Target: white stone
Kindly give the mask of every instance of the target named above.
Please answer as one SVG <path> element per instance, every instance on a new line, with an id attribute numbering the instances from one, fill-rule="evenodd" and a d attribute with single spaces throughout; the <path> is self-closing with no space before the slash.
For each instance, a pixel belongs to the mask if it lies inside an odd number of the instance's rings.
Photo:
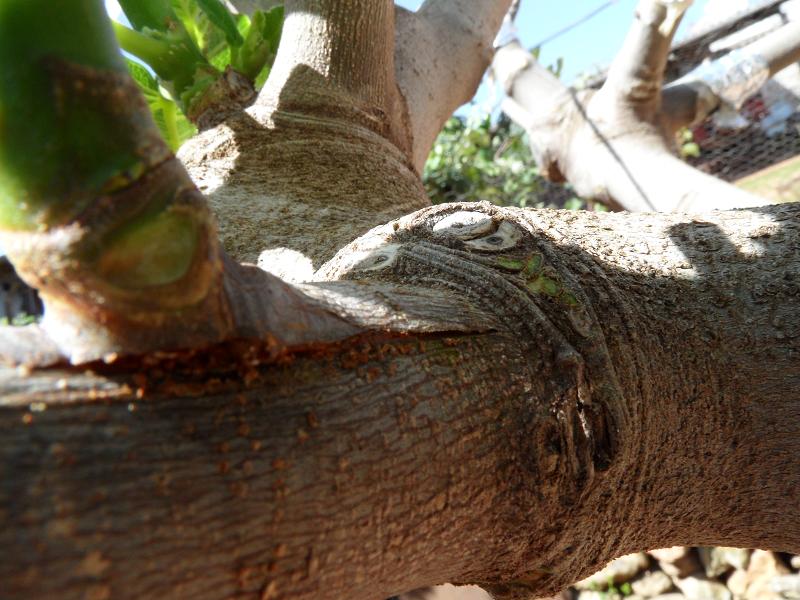
<path id="1" fill-rule="evenodd" d="M 673 586 L 672 581 L 667 574 L 662 571 L 651 571 L 643 574 L 638 578 L 631 582 L 633 592 L 638 595 L 645 598 L 650 598 L 669 591 Z"/>
<path id="2" fill-rule="evenodd" d="M 620 594 L 602 591 L 584 590 L 579 592 L 576 600 L 625 600 Z"/>
<path id="3" fill-rule="evenodd" d="M 646 554 L 642 553 L 636 553 L 621 557 L 610 562 L 605 568 L 589 577 L 575 584 L 576 588 L 585 590 L 602 589 L 608 587 L 609 582 L 616 584 L 631 580 L 641 571 L 647 568 L 649 562 Z"/>
<path id="4" fill-rule="evenodd" d="M 698 549 L 699 555 L 707 576 L 711 578 L 718 577 L 732 569 L 746 569 L 749 562 L 750 551 L 746 549 L 723 547 L 703 547 Z"/>
<path id="5" fill-rule="evenodd" d="M 726 582 L 727 586 L 737 598 L 744 596 L 749 583 L 747 571 L 738 569 L 731 573 Z"/>
<path id="6" fill-rule="evenodd" d="M 686 598 L 688 600 L 732 600 L 732 595 L 729 589 L 721 583 L 698 576 L 691 576 L 684 578 L 675 578 L 674 582 Z"/>
<path id="7" fill-rule="evenodd" d="M 649 551 L 649 554 L 657 560 L 661 569 L 671 577 L 686 577 L 700 570 L 701 566 L 692 548 L 678 546 L 674 547 Z"/>
<path id="8" fill-rule="evenodd" d="M 743 596 L 744 600 L 783 600 L 781 595 L 772 589 L 771 582 L 778 576 L 788 574 L 789 570 L 773 552 L 761 550 L 753 550 L 747 570 L 747 587 Z"/>
<path id="9" fill-rule="evenodd" d="M 800 575 L 793 574 L 791 575 L 784 575 L 775 577 L 771 580 L 770 584 L 772 591 L 779 593 L 784 598 L 792 600 L 800 600 Z"/>

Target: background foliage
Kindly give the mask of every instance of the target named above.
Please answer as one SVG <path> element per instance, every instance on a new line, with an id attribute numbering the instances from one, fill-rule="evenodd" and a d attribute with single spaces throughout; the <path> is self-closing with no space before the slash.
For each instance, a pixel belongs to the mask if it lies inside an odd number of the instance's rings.
<path id="1" fill-rule="evenodd" d="M 489 115 L 479 117 L 464 118 L 458 116 L 450 118 L 437 138 L 425 166 L 423 180 L 427 192 L 434 203 L 487 200 L 495 204 L 524 207 L 540 207 L 553 206 L 545 199 L 546 183 L 541 176 L 531 153 L 526 133 L 503 114 L 493 123 Z M 573 196 L 557 207 L 574 209 L 583 208 L 586 204 L 580 199 Z"/>

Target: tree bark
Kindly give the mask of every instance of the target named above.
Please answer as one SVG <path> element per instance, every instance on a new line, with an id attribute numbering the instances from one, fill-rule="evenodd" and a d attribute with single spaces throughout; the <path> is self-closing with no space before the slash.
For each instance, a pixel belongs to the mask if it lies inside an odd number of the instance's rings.
<path id="1" fill-rule="evenodd" d="M 295 282 L 306 279 L 344 245 L 376 225 L 431 204 L 420 182 L 420 173 L 435 137 L 454 109 L 472 96 L 491 58 L 492 40 L 510 0 L 498 2 L 428 1 L 416 14 L 397 9 L 397 22 L 390 2 L 364 2 L 333 12 L 318 7 L 337 5 L 331 1 L 311 3 L 312 9 L 287 2 L 287 17 L 280 49 L 272 73 L 254 108 L 187 143 L 178 154 L 218 215 L 222 245 L 237 260 L 251 262 Z M 354 63 L 373 66 L 352 70 Z M 333 39 L 339 45 L 342 52 L 332 50 Z M 310 221 L 319 223 L 316 229 L 307 228 Z"/>
<path id="2" fill-rule="evenodd" d="M 290 280 L 305 280 L 340 248 L 375 225 L 430 204 L 410 158 L 412 141 L 405 105 L 394 78 L 394 11 L 392 2 L 359 2 L 345 7 L 339 1 L 288 2 L 281 44 L 269 79 L 253 107 L 185 144 L 179 155 L 201 190 L 205 192 L 220 222 L 220 238 L 233 259 L 255 263 Z"/>
<path id="3" fill-rule="evenodd" d="M 399 216 L 427 204 L 413 162 L 413 141 L 391 69 L 380 63 L 347 70 L 357 48 L 365 61 L 392 61 L 391 38 L 395 27 L 390 2 L 342 2 L 304 0 L 289 4 L 285 39 L 272 82 L 252 108 L 204 134 L 182 154 L 193 175 L 213 196 L 226 228 L 240 224 L 240 258 L 271 250 L 263 265 L 277 270 L 275 252 L 307 261 L 308 283 L 293 283 L 222 257 L 222 269 L 235 335 L 212 347 L 141 353 L 70 367 L 4 369 L 0 378 L 0 574 L 3 596 L 33 598 L 214 598 L 305 599 L 328 597 L 370 600 L 441 581 L 477 583 L 504 599 L 556 591 L 622 553 L 673 544 L 740 545 L 799 552 L 800 324 L 798 317 L 800 210 L 797 205 L 699 216 L 598 214 L 500 208 L 483 204 L 438 206 Z M 388 220 L 348 245 L 355 235 Z M 237 248 L 232 228 L 226 242 Z"/>
<path id="4" fill-rule="evenodd" d="M 431 208 L 378 229 L 343 251 L 322 271 L 319 296 L 336 297 L 337 286 L 380 287 L 387 306 L 395 306 L 404 286 L 421 285 L 473 307 L 439 311 L 442 333 L 384 333 L 406 310 L 361 337 L 291 349 L 278 355 L 252 343 L 187 354 L 164 354 L 68 371 L 4 372 L 0 421 L 2 547 L 8 549 L 0 571 L 11 597 L 110 597 L 375 598 L 442 581 L 481 584 L 502 599 L 556 591 L 623 553 L 676 544 L 727 545 L 800 552 L 798 523 L 800 390 L 798 301 L 800 210 L 794 205 L 697 217 L 528 211 L 470 204 Z M 336 306 L 343 315 L 365 310 L 343 292 Z"/>

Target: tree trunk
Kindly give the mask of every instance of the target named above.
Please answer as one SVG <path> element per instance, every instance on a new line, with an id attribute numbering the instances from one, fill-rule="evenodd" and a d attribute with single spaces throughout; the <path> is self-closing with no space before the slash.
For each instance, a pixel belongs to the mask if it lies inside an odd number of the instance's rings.
<path id="1" fill-rule="evenodd" d="M 463 306 L 441 333 L 381 333 L 405 313 L 386 308 L 385 326 L 338 344 L 296 348 L 276 356 L 253 345 L 231 345 L 208 352 L 147 357 L 71 371 L 5 373 L 2 397 L 2 547 L 10 549 L 0 573 L 13 597 L 135 597 L 374 598 L 442 581 L 477 583 L 508 599 L 555 591 L 624 553 L 676 544 L 727 545 L 800 552 L 797 512 L 800 468 L 798 277 L 798 206 L 688 217 L 584 214 L 459 205 L 432 208 L 375 231 L 341 253 L 324 271 L 329 278 L 355 278 L 361 287 L 382 286 L 386 307 L 396 306 L 405 285 L 428 285 L 431 298 L 461 298 L 484 316 L 484 333 Z M 364 309 L 343 292 L 337 304 L 342 315 Z M 317 282 L 328 299 L 348 282 Z"/>

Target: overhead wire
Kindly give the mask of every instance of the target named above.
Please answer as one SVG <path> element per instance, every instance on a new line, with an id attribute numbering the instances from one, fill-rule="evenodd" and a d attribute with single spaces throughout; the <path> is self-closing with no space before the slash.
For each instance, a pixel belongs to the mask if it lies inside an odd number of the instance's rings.
<path id="1" fill-rule="evenodd" d="M 619 0 L 608 0 L 591 11 L 572 22 L 561 29 L 541 40 L 538 44 L 533 45 L 534 48 L 540 47 L 567 33 L 580 25 L 593 18 L 604 10 L 617 3 Z"/>

